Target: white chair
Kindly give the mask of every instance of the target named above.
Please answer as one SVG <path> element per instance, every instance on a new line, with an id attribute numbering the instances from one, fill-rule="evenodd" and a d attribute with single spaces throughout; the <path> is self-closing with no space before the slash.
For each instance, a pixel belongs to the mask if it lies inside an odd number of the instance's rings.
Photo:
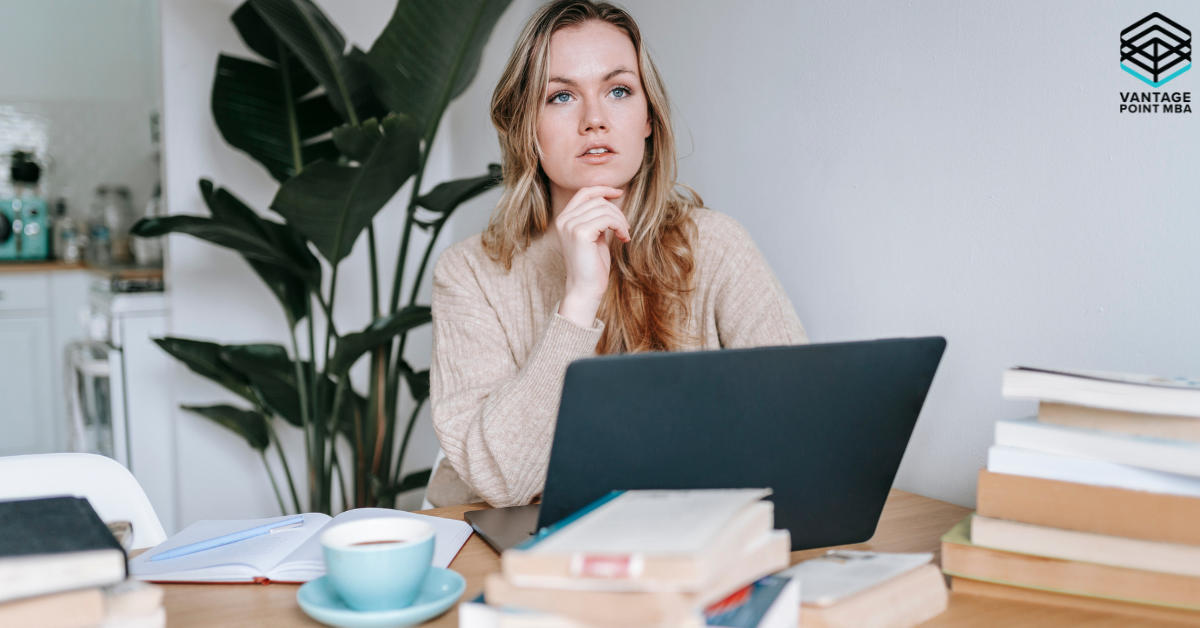
<path id="1" fill-rule="evenodd" d="M 0 457 L 0 501 L 28 498 L 70 495 L 86 498 L 104 522 L 128 521 L 133 524 L 133 548 L 152 547 L 166 540 L 167 536 L 148 498 L 132 474 L 116 461 L 100 455 L 83 453 L 54 453 Z"/>

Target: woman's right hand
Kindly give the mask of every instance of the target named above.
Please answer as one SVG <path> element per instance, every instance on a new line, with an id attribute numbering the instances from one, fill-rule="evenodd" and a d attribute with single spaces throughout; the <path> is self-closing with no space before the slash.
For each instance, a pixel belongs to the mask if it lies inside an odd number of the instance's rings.
<path id="1" fill-rule="evenodd" d="M 593 186 L 579 189 L 554 221 L 566 267 L 566 291 L 558 313 L 582 327 L 591 328 L 608 285 L 611 260 L 606 233 L 610 230 L 625 243 L 630 241 L 629 225 L 622 211 L 607 199 L 621 197 L 622 190 L 604 186 Z"/>

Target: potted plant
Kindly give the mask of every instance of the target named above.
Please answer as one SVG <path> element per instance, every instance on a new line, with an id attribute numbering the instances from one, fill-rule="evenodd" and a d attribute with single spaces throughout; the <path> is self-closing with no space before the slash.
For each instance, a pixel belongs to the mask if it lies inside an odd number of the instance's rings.
<path id="1" fill-rule="evenodd" d="M 142 219 L 132 229 L 140 238 L 184 233 L 239 252 L 278 299 L 290 328 L 290 347 L 274 344 L 224 345 L 209 341 L 171 337 L 156 339 L 158 345 L 192 369 L 246 400 L 244 405 L 182 406 L 238 433 L 261 455 L 283 512 L 332 511 L 333 485 L 338 482 L 344 507 L 393 506 L 396 495 L 426 485 L 430 469 L 399 476 L 415 420 L 430 391 L 428 370 L 416 371 L 403 358 L 407 333 L 431 321 L 430 309 L 416 298 L 438 235 L 458 205 L 501 183 L 500 166 L 491 164 L 482 176 L 443 182 L 422 195 L 424 169 L 441 118 L 448 104 L 465 90 L 477 72 L 483 46 L 510 0 L 400 0 L 389 23 L 367 52 L 351 46 L 312 0 L 248 0 L 231 15 L 232 24 L 258 60 L 219 55 L 210 104 L 222 138 L 260 163 L 281 184 L 270 206 L 284 221 L 263 217 L 226 189 L 202 179 L 199 186 L 211 216 L 175 215 Z M 364 231 L 369 260 L 372 322 L 363 330 L 337 330 L 332 316 L 341 264 Z M 411 177 L 412 184 L 391 293 L 381 292 L 376 251 L 377 234 L 374 217 Z M 303 429 L 308 496 L 302 504 L 287 458 L 274 431 L 275 419 Z M 402 295 L 402 282 L 414 228 L 431 235 L 419 259 L 414 284 Z M 369 389 L 362 394 L 350 384 L 349 369 L 363 357 L 370 361 Z M 401 387 L 412 397 L 412 408 L 402 422 L 396 417 Z M 279 457 L 285 480 L 282 484 L 266 463 L 271 447 Z M 349 446 L 353 459 L 340 460 L 336 444 L 340 436 Z M 323 331 L 310 324 L 318 307 L 328 322 Z M 305 338 L 298 337 L 297 326 L 307 319 Z"/>

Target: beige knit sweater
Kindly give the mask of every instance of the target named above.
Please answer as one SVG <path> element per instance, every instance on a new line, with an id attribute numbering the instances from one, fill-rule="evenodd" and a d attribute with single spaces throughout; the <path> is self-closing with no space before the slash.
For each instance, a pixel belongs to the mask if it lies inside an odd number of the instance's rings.
<path id="1" fill-rule="evenodd" d="M 604 324 L 597 319 L 592 328 L 581 327 L 556 313 L 565 292 L 566 263 L 543 237 L 515 256 L 510 272 L 488 257 L 477 234 L 443 251 L 433 271 L 433 356 L 431 370 L 432 423 L 446 456 L 434 474 L 426 494 L 436 507 L 485 500 L 496 507 L 527 504 L 543 489 L 565 370 L 571 361 L 594 355 Z M 693 210 L 698 236 L 693 243 L 696 269 L 687 331 L 697 342 L 686 349 L 710 349 L 807 343 L 807 337 L 789 299 L 746 231 L 732 219 L 707 209 Z"/>

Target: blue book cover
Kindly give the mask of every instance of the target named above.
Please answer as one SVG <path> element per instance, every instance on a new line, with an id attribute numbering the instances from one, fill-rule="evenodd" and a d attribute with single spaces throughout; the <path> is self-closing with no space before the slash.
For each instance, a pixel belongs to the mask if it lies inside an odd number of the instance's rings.
<path id="1" fill-rule="evenodd" d="M 708 607 L 704 612 L 706 624 L 710 626 L 722 626 L 732 628 L 755 628 L 770 609 L 791 578 L 771 575 L 760 579 L 719 602 Z"/>

